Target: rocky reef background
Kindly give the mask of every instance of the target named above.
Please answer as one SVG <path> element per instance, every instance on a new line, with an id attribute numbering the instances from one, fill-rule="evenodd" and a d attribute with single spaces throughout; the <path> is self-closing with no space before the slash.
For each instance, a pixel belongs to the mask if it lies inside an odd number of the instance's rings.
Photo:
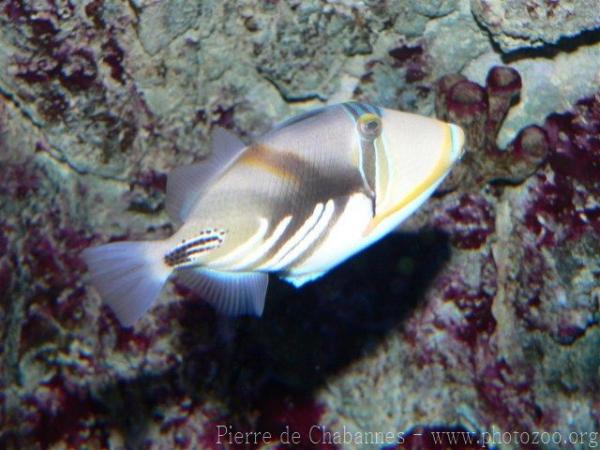
<path id="1" fill-rule="evenodd" d="M 237 431 L 299 432 L 301 448 L 377 448 L 354 440 L 336 445 L 326 439 L 337 431 L 406 433 L 398 449 L 483 448 L 463 441 L 436 443 L 432 431 L 509 432 L 495 448 L 591 449 L 600 424 L 600 9 L 598 0 L 249 1 L 135 0 L 0 0 L 0 448 L 85 448 L 259 448 L 260 444 L 218 442 L 219 424 Z M 397 233 L 300 291 L 272 279 L 264 317 L 225 320 L 180 286 L 171 283 L 159 304 L 132 329 L 122 329 L 88 284 L 81 249 L 116 238 L 160 238 L 174 230 L 164 210 L 166 175 L 172 167 L 203 158 L 209 148 L 211 126 L 224 126 L 249 139 L 286 117 L 313 106 L 352 98 L 456 121 L 468 131 L 468 154 L 431 201 Z M 536 432 L 552 433 L 552 442 L 533 441 Z"/>

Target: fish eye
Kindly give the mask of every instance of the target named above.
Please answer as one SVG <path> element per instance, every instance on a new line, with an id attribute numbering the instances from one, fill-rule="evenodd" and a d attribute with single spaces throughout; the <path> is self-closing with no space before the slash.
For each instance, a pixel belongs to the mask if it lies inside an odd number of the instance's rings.
<path id="1" fill-rule="evenodd" d="M 379 124 L 377 121 L 373 120 L 368 122 L 367 122 L 365 126 L 369 131 L 373 131 L 377 129 L 379 125 Z"/>
<path id="2" fill-rule="evenodd" d="M 358 119 L 359 129 L 362 135 L 370 138 L 377 137 L 381 132 L 381 121 L 379 117 L 373 114 L 365 114 Z"/>

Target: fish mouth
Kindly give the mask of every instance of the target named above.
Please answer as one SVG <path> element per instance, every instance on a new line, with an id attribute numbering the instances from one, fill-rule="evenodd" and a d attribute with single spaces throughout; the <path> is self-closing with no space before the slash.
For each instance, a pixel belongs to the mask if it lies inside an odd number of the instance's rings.
<path id="1" fill-rule="evenodd" d="M 463 156 L 465 152 L 464 150 L 465 136 L 464 132 L 460 126 L 453 124 L 448 124 L 450 128 L 451 140 L 451 151 L 450 153 L 452 162 L 459 161 Z"/>

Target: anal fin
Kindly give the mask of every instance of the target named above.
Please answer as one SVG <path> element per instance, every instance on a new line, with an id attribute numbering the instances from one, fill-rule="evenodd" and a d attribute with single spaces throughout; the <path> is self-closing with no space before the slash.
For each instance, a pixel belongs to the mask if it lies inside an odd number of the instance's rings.
<path id="1" fill-rule="evenodd" d="M 313 273 L 298 275 L 288 275 L 281 278 L 293 285 L 297 288 L 299 288 L 305 284 L 314 280 L 324 275 L 324 272 L 316 272 L 318 273 Z"/>
<path id="2" fill-rule="evenodd" d="M 268 274 L 260 272 L 224 272 L 203 268 L 185 268 L 177 271 L 177 277 L 183 284 L 191 289 L 211 304 L 219 313 L 230 316 L 250 315 L 261 316 L 263 312 L 268 281 Z"/>

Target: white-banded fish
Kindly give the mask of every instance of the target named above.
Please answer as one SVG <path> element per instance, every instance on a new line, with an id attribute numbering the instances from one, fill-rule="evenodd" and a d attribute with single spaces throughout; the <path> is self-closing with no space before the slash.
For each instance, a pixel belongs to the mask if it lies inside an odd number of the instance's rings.
<path id="1" fill-rule="evenodd" d="M 205 161 L 176 169 L 168 176 L 166 206 L 173 220 L 182 226 L 167 240 L 150 242 L 116 242 L 85 250 L 84 257 L 90 270 L 92 282 L 123 324 L 131 325 L 151 306 L 169 276 L 175 272 L 181 281 L 214 305 L 220 312 L 232 315 L 262 313 L 270 271 L 298 286 L 318 277 L 395 228 L 430 196 L 462 154 L 464 135 L 458 126 L 429 118 L 359 103 L 345 103 L 318 109 L 288 120 L 247 146 L 223 128 L 214 130 L 212 155 Z"/>

